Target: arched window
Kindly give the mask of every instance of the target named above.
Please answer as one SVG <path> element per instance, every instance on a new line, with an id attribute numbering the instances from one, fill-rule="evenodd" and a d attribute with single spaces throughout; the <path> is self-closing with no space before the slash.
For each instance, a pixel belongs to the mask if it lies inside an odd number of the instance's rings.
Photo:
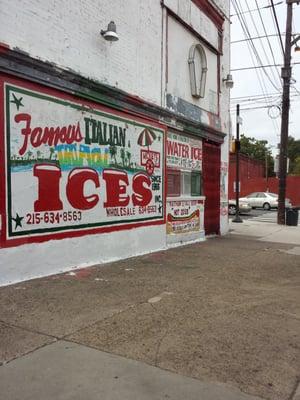
<path id="1" fill-rule="evenodd" d="M 205 52 L 201 44 L 195 44 L 191 46 L 189 53 L 189 59 L 188 59 L 190 79 L 191 91 L 192 96 L 196 98 L 205 98 L 205 90 L 207 70 L 207 61 Z"/>

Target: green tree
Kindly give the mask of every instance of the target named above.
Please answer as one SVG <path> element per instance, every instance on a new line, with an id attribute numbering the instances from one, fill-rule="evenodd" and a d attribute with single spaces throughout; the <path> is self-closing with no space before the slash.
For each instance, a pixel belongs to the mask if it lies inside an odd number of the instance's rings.
<path id="1" fill-rule="evenodd" d="M 291 170 L 290 168 L 291 174 L 296 175 L 300 175 L 300 156 L 299 156 L 293 161 L 292 168 Z"/>
<path id="2" fill-rule="evenodd" d="M 288 157 L 290 160 L 289 172 L 292 174 L 299 175 L 300 173 L 299 169 L 299 165 L 300 159 L 299 161 L 300 155 L 300 142 L 299 138 L 298 140 L 294 139 L 291 135 L 288 138 Z"/>
<path id="3" fill-rule="evenodd" d="M 264 140 L 259 140 L 252 137 L 248 137 L 242 134 L 240 140 L 241 145 L 240 152 L 256 160 L 261 161 L 265 163 L 267 160 L 268 166 L 268 176 L 274 176 L 274 161 L 271 150 L 268 146 L 268 141 Z"/>

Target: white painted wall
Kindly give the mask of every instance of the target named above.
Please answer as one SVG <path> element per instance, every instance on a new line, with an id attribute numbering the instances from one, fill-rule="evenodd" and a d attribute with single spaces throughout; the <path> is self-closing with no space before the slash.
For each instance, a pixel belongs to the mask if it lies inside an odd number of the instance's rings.
<path id="1" fill-rule="evenodd" d="M 164 4 L 177 15 L 186 23 L 192 27 L 195 31 L 210 43 L 216 48 L 218 48 L 218 31 L 216 27 L 210 19 L 190 0 L 164 0 Z M 220 3 L 224 0 L 219 0 Z M 229 0 L 225 0 L 226 2 Z"/>
<path id="2" fill-rule="evenodd" d="M 167 93 L 170 93 L 175 96 L 185 100 L 205 110 L 217 114 L 217 55 L 210 51 L 203 43 L 202 45 L 206 54 L 208 68 L 206 82 L 205 97 L 198 99 L 191 95 L 191 94 L 188 59 L 191 46 L 200 42 L 198 38 L 194 35 L 181 24 L 173 18 L 169 16 L 168 21 L 168 72 Z"/>
<path id="3" fill-rule="evenodd" d="M 0 41 L 7 44 L 12 48 L 16 47 L 28 53 L 32 56 L 54 63 L 61 67 L 73 70 L 81 75 L 113 86 L 157 104 L 161 102 L 161 16 L 162 10 L 159 0 L 146 0 L 140 1 L 132 0 L 122 1 L 100 0 L 102 1 L 84 0 L 63 1 L 55 0 L 0 0 Z M 101 29 L 106 29 L 111 19 L 115 21 L 120 40 L 111 44 L 104 40 L 99 33 Z"/>
<path id="4" fill-rule="evenodd" d="M 165 225 L 157 226 L 144 227 L 104 234 L 100 234 L 60 240 L 53 240 L 38 244 L 30 244 L 11 248 L 1 249 L 1 263 L 0 286 L 10 284 L 21 281 L 67 271 L 70 270 L 117 260 L 144 254 L 166 248 L 166 238 Z"/>
<path id="5" fill-rule="evenodd" d="M 230 128 L 230 89 L 226 88 L 225 84 L 223 82 L 221 85 L 220 102 L 220 112 L 222 127 L 222 131 L 227 134 L 221 147 L 221 162 L 226 163 L 229 167 L 229 150 Z M 225 17 L 223 36 L 223 55 L 221 58 L 221 80 L 226 77 L 229 72 L 230 74 L 230 24 L 229 19 Z M 222 235 L 228 233 L 229 228 L 228 219 L 228 215 L 220 215 L 220 231 Z M 227 17 L 229 17 L 229 0 L 214 0 L 217 4 L 223 11 Z M 227 171 L 226 182 L 226 186 L 227 192 L 225 198 L 221 198 L 221 206 L 227 207 L 228 203 L 228 173 Z"/>
<path id="6" fill-rule="evenodd" d="M 164 63 L 161 58 L 161 48 L 165 48 L 166 30 L 162 23 L 162 11 L 160 0 L 135 0 L 121 1 L 102 0 L 97 2 L 90 0 L 73 0 L 73 2 L 54 0 L 0 0 L 0 41 L 13 48 L 17 48 L 36 58 L 51 62 L 63 68 L 72 70 L 81 75 L 118 88 L 157 104 L 163 104 L 164 98 Z M 69 239 L 50 241 L 40 244 L 30 244 L 12 248 L 1 249 L 1 264 L 0 285 L 65 271 L 74 268 L 115 260 L 166 248 L 166 227 L 162 225 Z M 169 44 L 173 62 L 170 66 L 168 91 L 194 103 L 189 93 L 189 82 L 187 66 L 188 49 L 194 40 L 193 36 L 175 21 L 170 19 Z M 217 30 L 209 19 L 197 9 L 191 0 L 164 0 L 167 5 L 213 45 L 217 47 Z M 110 20 L 115 20 L 120 38 L 118 42 L 111 44 L 102 39 L 98 31 L 105 28 Z M 228 89 L 222 88 L 220 108 L 223 131 L 228 133 L 229 127 L 228 100 Z M 229 24 L 227 20 L 224 35 L 224 55 L 221 60 L 223 77 L 229 72 Z M 207 51 L 211 74 L 208 75 L 207 88 L 216 88 L 216 76 L 213 72 L 216 67 L 216 57 Z M 229 14 L 229 0 L 215 0 L 223 11 Z M 222 151 L 222 161 L 228 161 L 228 139 L 226 138 Z M 221 233 L 226 233 L 228 229 L 228 219 L 221 217 Z M 205 101 L 199 107 L 210 109 Z M 186 79 L 179 79 L 185 73 Z M 187 40 L 188 44 L 181 44 Z"/>

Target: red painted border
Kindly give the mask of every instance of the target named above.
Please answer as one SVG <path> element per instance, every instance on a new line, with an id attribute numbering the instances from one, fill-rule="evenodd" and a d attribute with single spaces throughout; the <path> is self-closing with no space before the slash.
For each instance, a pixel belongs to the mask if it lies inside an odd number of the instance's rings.
<path id="1" fill-rule="evenodd" d="M 4 86 L 3 81 L 0 77 L 0 121 L 1 125 L 0 130 L 0 213 L 1 217 L 0 226 L 0 247 L 6 240 L 5 234 L 6 232 L 6 218 L 5 214 L 6 196 L 5 161 L 5 129 L 4 106 Z"/>
<path id="2" fill-rule="evenodd" d="M 219 13 L 217 9 L 210 4 L 207 0 L 192 0 L 195 5 L 204 13 L 208 16 L 217 27 L 220 30 L 222 30 L 223 25 L 225 18 Z"/>
<path id="3" fill-rule="evenodd" d="M 115 110 L 98 103 L 77 97 L 64 92 L 10 76 L 6 74 L 0 74 L 0 117 L 1 121 L 0 144 L 0 183 L 1 187 L 0 192 L 0 210 L 1 220 L 0 243 L 0 248 L 16 246 L 31 243 L 39 243 L 51 240 L 55 240 L 67 238 L 78 237 L 95 234 L 126 230 L 140 227 L 160 225 L 164 225 L 166 221 L 166 189 L 164 186 L 163 200 L 164 214 L 164 218 L 157 220 L 118 225 L 95 228 L 61 232 L 56 232 L 42 235 L 30 236 L 13 239 L 6 238 L 6 184 L 5 173 L 6 169 L 5 158 L 5 122 L 4 89 L 4 83 L 14 84 L 23 88 L 40 92 L 44 94 L 60 98 L 81 105 L 89 106 L 94 109 L 112 114 L 113 115 L 134 120 L 143 123 L 149 123 L 165 132 L 163 145 L 165 154 L 166 147 L 167 127 L 157 121 L 145 116 L 135 114 L 127 110 L 126 112 Z M 165 169 L 163 178 L 165 183 L 166 173 L 166 158 L 164 162 Z"/>

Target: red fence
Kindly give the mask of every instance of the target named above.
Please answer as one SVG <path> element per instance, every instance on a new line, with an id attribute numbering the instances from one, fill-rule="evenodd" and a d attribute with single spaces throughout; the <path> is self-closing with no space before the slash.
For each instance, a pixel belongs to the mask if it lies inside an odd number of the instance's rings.
<path id="1" fill-rule="evenodd" d="M 278 179 L 274 177 L 266 179 L 265 176 L 265 166 L 263 162 L 252 159 L 246 155 L 240 154 L 240 183 L 241 197 L 245 196 L 253 192 L 263 192 L 268 191 L 274 193 L 278 193 Z M 286 197 L 291 200 L 292 205 L 300 206 L 300 176 L 287 176 L 287 184 Z M 229 176 L 229 199 L 235 199 L 235 191 L 234 191 L 236 171 L 236 163 L 235 154 L 230 153 Z"/>

